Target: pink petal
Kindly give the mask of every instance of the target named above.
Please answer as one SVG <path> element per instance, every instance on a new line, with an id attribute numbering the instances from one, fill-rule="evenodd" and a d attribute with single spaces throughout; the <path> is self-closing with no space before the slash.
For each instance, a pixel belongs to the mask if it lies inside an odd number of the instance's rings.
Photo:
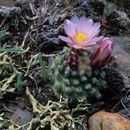
<path id="1" fill-rule="evenodd" d="M 82 47 L 82 49 L 86 50 L 90 50 L 92 48 L 87 46 L 86 47 Z"/>
<path id="2" fill-rule="evenodd" d="M 67 44 L 68 46 L 73 47 L 74 44 Z"/>
<path id="3" fill-rule="evenodd" d="M 87 20 L 85 16 L 84 16 L 82 17 L 81 17 L 79 21 L 80 27 L 84 28 L 84 27 L 86 24 Z"/>
<path id="4" fill-rule="evenodd" d="M 58 36 L 60 39 L 68 43 L 72 43 L 71 44 L 73 43 L 71 39 L 67 37 L 62 36 Z"/>
<path id="5" fill-rule="evenodd" d="M 106 44 L 110 44 L 113 50 L 114 44 L 114 42 L 112 38 L 106 37 L 107 38 L 103 38 L 101 44 L 104 44 L 102 43 Z"/>
<path id="6" fill-rule="evenodd" d="M 81 49 L 88 50 L 92 49 L 89 47 L 85 47 L 73 44 L 72 47 L 76 49 Z"/>
<path id="7" fill-rule="evenodd" d="M 98 36 L 100 37 L 96 37 L 91 40 L 90 43 L 87 44 L 90 44 L 94 43 L 102 39 L 104 37 L 102 36 Z"/>
<path id="8" fill-rule="evenodd" d="M 88 33 L 92 27 L 93 21 L 93 20 L 89 18 L 81 17 L 79 21 L 79 24 L 77 26 L 77 32 L 80 33 L 88 34 Z"/>
<path id="9" fill-rule="evenodd" d="M 79 19 L 79 23 L 77 25 L 77 32 L 80 33 L 87 33 L 85 32 L 86 28 L 85 23 L 86 25 L 87 20 L 85 16 L 84 16 Z"/>
<path id="10" fill-rule="evenodd" d="M 103 56 L 102 54 L 100 58 L 101 60 L 105 59 L 105 58 L 110 56 L 112 52 L 111 48 L 108 44 L 103 50 L 102 52 Z"/>
<path id="11" fill-rule="evenodd" d="M 96 44 L 96 42 L 91 42 L 91 40 L 85 39 L 83 40 L 82 40 L 80 44 L 83 46 L 88 46 Z"/>
<path id="12" fill-rule="evenodd" d="M 76 49 L 81 49 L 81 46 L 75 44 L 74 43 L 72 47 Z"/>
<path id="13" fill-rule="evenodd" d="M 93 20 L 89 18 L 88 17 L 85 25 L 86 30 L 87 34 L 91 29 L 93 24 Z"/>
<path id="14" fill-rule="evenodd" d="M 100 25 L 100 23 L 98 22 L 96 23 L 95 23 L 90 31 L 89 36 L 89 37 L 93 38 L 94 37 L 98 34 L 100 30 L 99 31 Z"/>
<path id="15" fill-rule="evenodd" d="M 100 52 L 100 46 L 97 46 L 91 56 L 91 60 L 97 59 L 96 58 Z"/>
<path id="16" fill-rule="evenodd" d="M 73 16 L 71 19 L 71 22 L 75 24 L 76 23 L 78 23 L 78 17 L 77 16 Z"/>
<path id="17" fill-rule="evenodd" d="M 75 37 L 71 37 L 71 41 L 72 40 L 74 44 L 78 44 L 79 42 Z"/>
<path id="18" fill-rule="evenodd" d="M 75 24 L 73 24 L 70 20 L 66 20 L 64 24 L 64 28 L 67 35 L 71 36 L 75 35 L 76 31 L 75 33 Z"/>
<path id="19" fill-rule="evenodd" d="M 83 46 L 87 45 L 87 43 L 91 40 L 85 39 L 83 40 L 82 40 L 80 44 Z"/>

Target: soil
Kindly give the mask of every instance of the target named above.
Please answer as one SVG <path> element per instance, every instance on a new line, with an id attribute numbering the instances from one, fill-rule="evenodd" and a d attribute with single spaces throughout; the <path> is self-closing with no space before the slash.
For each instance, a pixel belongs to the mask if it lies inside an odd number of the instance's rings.
<path id="1" fill-rule="evenodd" d="M 20 8 L 20 12 L 18 13 L 14 11 L 13 13 L 8 12 L 7 17 L 0 14 L 0 30 L 6 30 L 5 34 L 0 41 L 2 48 L 12 48 L 17 45 L 19 46 L 23 44 L 24 49 L 30 47 L 29 51 L 21 56 L 20 55 L 14 56 L 14 62 L 23 67 L 25 67 L 25 60 L 28 62 L 31 56 L 41 52 L 46 65 L 48 65 L 49 58 L 56 54 L 60 53 L 67 44 L 59 40 L 58 35 L 64 35 L 63 25 L 64 19 L 71 18 L 74 14 L 79 16 L 83 15 L 87 16 L 91 16 L 95 21 L 99 21 L 102 23 L 101 34 L 107 36 L 111 36 L 115 41 L 115 47 L 113 53 L 113 60 L 109 65 L 104 68 L 106 75 L 105 79 L 107 83 L 107 89 L 103 91 L 103 98 L 93 103 L 89 114 L 87 111 L 78 112 L 74 116 L 85 114 L 87 120 L 91 115 L 100 110 L 105 110 L 109 112 L 118 112 L 126 118 L 130 119 L 130 101 L 129 103 L 130 97 L 130 67 L 129 69 L 130 59 L 129 54 L 130 50 L 129 25 L 130 25 L 129 14 L 127 14 L 129 7 L 125 5 L 127 4 L 120 1 L 115 5 L 110 1 L 113 6 L 117 8 L 105 16 L 103 16 L 103 11 L 106 6 L 104 2 L 100 2 L 97 0 L 93 3 L 91 0 L 87 1 L 82 0 L 79 2 L 71 3 L 67 0 L 64 2 L 61 0 L 56 0 L 52 4 L 52 0 L 44 1 L 36 1 L 29 3 L 26 0 L 22 2 L 11 0 L 4 0 L 0 1 L 0 5 L 11 8 L 13 7 Z M 23 125 L 29 122 L 34 116 L 32 106 L 30 102 L 25 93 L 25 89 L 24 87 L 22 91 L 15 90 L 17 91 L 14 93 L 7 93 L 0 101 L 0 114 L 4 112 L 4 116 L 9 118 L 19 125 Z M 40 65 L 35 65 L 30 71 L 31 76 L 34 78 L 24 77 L 23 80 L 27 79 L 29 88 L 32 94 L 41 104 L 45 106 L 49 100 L 55 101 L 59 101 L 58 97 L 54 95 L 53 91 L 51 90 L 48 82 L 44 81 L 40 73 Z M 118 15 L 117 11 L 120 11 L 119 8 L 125 9 L 123 8 L 125 7 L 126 12 L 122 11 L 126 16 L 122 18 Z M 73 108 L 78 102 L 70 102 L 69 109 Z M 81 129 L 82 126 L 77 126 L 77 129 Z M 88 125 L 86 125 L 86 129 L 88 129 Z M 118 22 L 116 26 L 115 21 Z M 126 21 L 124 26 L 123 22 Z M 16 83 L 16 77 L 14 81 Z M 11 84 L 12 86 L 15 84 Z"/>

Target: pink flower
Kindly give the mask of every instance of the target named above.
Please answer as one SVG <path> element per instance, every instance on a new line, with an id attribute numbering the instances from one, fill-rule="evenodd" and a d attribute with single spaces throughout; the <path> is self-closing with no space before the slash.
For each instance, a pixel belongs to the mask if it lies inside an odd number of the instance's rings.
<path id="1" fill-rule="evenodd" d="M 60 39 L 68 43 L 69 46 L 76 49 L 83 49 L 87 50 L 91 48 L 90 46 L 94 44 L 97 44 L 95 43 L 103 38 L 103 36 L 97 37 L 100 30 L 100 24 L 99 22 L 95 23 L 93 23 L 93 20 L 89 18 L 87 18 L 84 16 L 79 19 L 77 18 L 79 17 L 75 16 L 70 19 L 72 20 L 66 20 L 64 24 L 64 28 L 66 33 L 68 36 L 68 37 L 63 36 L 59 36 Z"/>
<path id="2" fill-rule="evenodd" d="M 113 39 L 112 39 L 108 37 L 104 38 L 100 41 L 99 45 L 95 48 L 95 49 L 92 55 L 91 56 L 91 63 L 93 67 L 102 67 L 106 65 L 106 64 L 110 62 L 112 57 L 111 57 L 114 44 L 114 43 Z"/>

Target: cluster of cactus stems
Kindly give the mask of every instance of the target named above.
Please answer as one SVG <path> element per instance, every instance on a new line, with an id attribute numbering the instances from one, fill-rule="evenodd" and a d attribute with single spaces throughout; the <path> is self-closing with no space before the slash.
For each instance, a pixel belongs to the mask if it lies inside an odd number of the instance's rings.
<path id="1" fill-rule="evenodd" d="M 48 77 L 51 84 L 51 86 L 55 93 L 56 94 L 62 95 L 63 97 L 68 98 L 74 99 L 95 98 L 99 99 L 101 96 L 100 90 L 105 87 L 106 87 L 106 82 L 102 79 L 104 79 L 105 74 L 102 69 L 95 69 L 88 65 L 90 67 L 86 67 L 83 71 L 82 63 L 79 62 L 81 61 L 80 57 L 80 55 L 78 59 L 78 55 L 74 54 L 69 48 L 65 48 L 65 53 L 62 54 L 57 56 L 53 61 L 51 65 L 50 70 Z M 87 52 L 83 52 L 86 53 L 85 57 L 88 57 Z M 88 66 L 85 64 L 84 62 L 85 66 Z M 82 57 L 83 59 L 83 56 Z"/>

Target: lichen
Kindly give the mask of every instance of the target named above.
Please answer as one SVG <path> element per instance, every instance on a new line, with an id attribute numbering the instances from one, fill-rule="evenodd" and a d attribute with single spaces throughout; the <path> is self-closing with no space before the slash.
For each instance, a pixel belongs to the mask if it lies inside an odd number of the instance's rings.
<path id="1" fill-rule="evenodd" d="M 76 117 L 73 117 L 73 113 L 77 111 L 83 110 L 87 110 L 86 111 L 90 108 L 90 104 L 87 103 L 83 104 L 83 102 L 78 104 L 76 108 L 71 111 L 70 110 L 67 106 L 68 102 L 69 101 L 61 97 L 59 102 L 54 102 L 50 100 L 48 102 L 46 106 L 44 106 L 37 101 L 32 95 L 30 92 L 28 87 L 26 87 L 26 94 L 30 100 L 31 103 L 33 108 L 33 113 L 36 115 L 34 119 L 33 117 L 32 120 L 28 123 L 22 126 L 20 126 L 15 123 L 10 119 L 4 120 L 6 119 L 2 118 L 3 115 L 0 116 L 0 119 L 3 119 L 2 121 L 0 120 L 0 128 L 7 128 L 11 130 L 15 129 L 16 130 L 24 130 L 25 127 L 27 127 L 27 130 L 33 130 L 33 129 L 37 130 L 45 128 L 47 126 L 49 126 L 51 130 L 62 130 L 65 128 L 67 128 L 69 130 L 75 130 L 76 128 L 75 123 L 77 123 L 81 125 L 85 128 L 84 124 L 85 120 L 85 115 L 80 115 Z"/>

